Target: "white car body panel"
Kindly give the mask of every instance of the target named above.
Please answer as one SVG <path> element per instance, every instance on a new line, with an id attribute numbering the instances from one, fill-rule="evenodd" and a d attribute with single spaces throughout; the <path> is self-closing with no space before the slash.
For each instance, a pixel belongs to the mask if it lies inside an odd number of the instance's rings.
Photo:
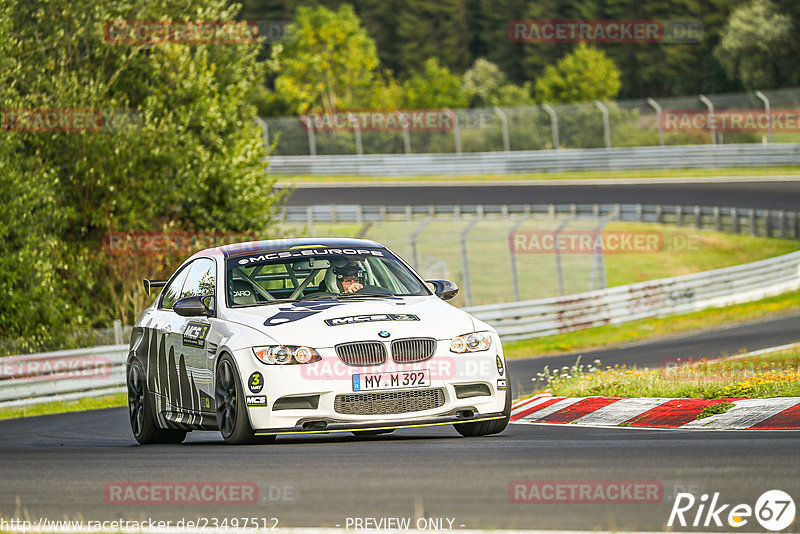
<path id="1" fill-rule="evenodd" d="M 245 395 L 260 404 L 246 407 L 251 427 L 258 433 L 324 432 L 368 428 L 394 428 L 424 424 L 445 424 L 501 418 L 509 404 L 506 397 L 510 395 L 501 342 L 496 330 L 433 295 L 393 297 L 360 297 L 229 307 L 224 299 L 225 255 L 219 248 L 200 252 L 184 263 L 203 257 L 216 262 L 216 317 L 182 317 L 171 310 L 159 309 L 160 296 L 142 315 L 135 325 L 131 343 L 131 356 L 144 361 L 150 389 L 156 397 L 159 424 L 164 428 L 216 429 L 214 391 L 216 362 L 225 352 L 233 357 Z M 333 404 L 337 396 L 436 390 L 442 388 L 445 403 L 430 409 L 401 413 L 356 415 L 336 412 Z M 428 370 L 431 385 L 366 392 L 353 390 L 353 375 L 395 373 Z M 316 349 L 323 360 L 307 364 L 267 365 L 254 356 L 253 347 L 269 345 L 307 346 Z M 335 345 L 362 341 L 384 342 L 388 356 L 385 364 L 372 366 L 349 366 L 337 357 Z M 394 363 L 391 354 L 391 341 L 408 338 L 431 338 L 436 340 L 435 355 L 426 361 L 410 364 Z M 491 332 L 493 342 L 487 351 L 459 354 L 449 351 L 452 338 L 474 332 Z M 275 409 L 276 401 L 289 398 L 319 396 L 317 407 Z M 484 384 L 487 394 L 457 399 L 455 387 L 466 384 Z M 255 372 L 263 376 L 263 387 L 251 391 L 248 381 Z M 324 321 L 355 316 L 352 323 L 329 325 Z M 401 317 L 414 316 L 419 320 L 388 320 L 390 313 Z M 385 247 L 365 240 L 360 246 Z M 193 336 L 207 327 L 202 340 Z"/>

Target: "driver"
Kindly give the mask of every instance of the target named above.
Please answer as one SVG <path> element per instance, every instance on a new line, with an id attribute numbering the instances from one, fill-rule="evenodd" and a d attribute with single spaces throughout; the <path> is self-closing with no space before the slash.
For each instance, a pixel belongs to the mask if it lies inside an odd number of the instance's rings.
<path id="1" fill-rule="evenodd" d="M 357 262 L 351 262 L 339 267 L 334 267 L 333 271 L 336 276 L 337 283 L 341 292 L 346 293 L 354 293 L 364 287 L 364 271 Z"/>

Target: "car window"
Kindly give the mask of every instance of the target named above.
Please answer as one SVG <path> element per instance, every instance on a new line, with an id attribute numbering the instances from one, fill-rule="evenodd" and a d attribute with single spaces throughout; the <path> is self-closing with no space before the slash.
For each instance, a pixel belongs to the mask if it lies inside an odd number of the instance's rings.
<path id="1" fill-rule="evenodd" d="M 227 301 L 230 306 L 248 306 L 268 304 L 273 301 L 298 300 L 329 297 L 345 292 L 341 282 L 347 272 L 352 274 L 351 278 L 356 278 L 362 295 L 419 296 L 430 294 L 425 287 L 393 254 L 384 249 L 330 249 L 321 247 L 312 249 L 276 251 L 244 257 L 230 258 L 227 262 Z"/>
<path id="2" fill-rule="evenodd" d="M 204 258 L 199 259 L 192 263 L 185 281 L 179 298 L 183 298 L 191 296 L 197 296 L 214 295 L 216 275 L 214 261 L 210 259 Z"/>
<path id="3" fill-rule="evenodd" d="M 190 269 L 191 265 L 186 265 L 180 272 L 164 289 L 162 293 L 160 308 L 165 309 L 172 309 L 174 302 L 180 298 L 181 291 Z"/>

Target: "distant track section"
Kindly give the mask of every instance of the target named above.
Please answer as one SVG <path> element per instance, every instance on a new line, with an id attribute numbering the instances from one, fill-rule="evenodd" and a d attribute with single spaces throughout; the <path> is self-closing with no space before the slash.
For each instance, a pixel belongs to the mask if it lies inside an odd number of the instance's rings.
<path id="1" fill-rule="evenodd" d="M 468 187 L 459 187 L 457 182 L 450 185 L 416 186 L 383 184 L 379 186 L 365 178 L 364 183 L 351 186 L 306 186 L 294 190 L 287 202 L 290 207 L 323 204 L 349 204 L 378 205 L 393 204 L 426 205 L 433 204 L 452 205 L 481 203 L 486 204 L 593 204 L 597 203 L 698 205 L 779 210 L 795 210 L 800 204 L 800 181 L 785 180 L 773 181 L 694 183 L 657 184 L 571 185 L 566 180 L 563 185 L 540 185 L 533 181 L 516 185 L 497 185 L 487 181 L 485 185 L 472 185 Z"/>

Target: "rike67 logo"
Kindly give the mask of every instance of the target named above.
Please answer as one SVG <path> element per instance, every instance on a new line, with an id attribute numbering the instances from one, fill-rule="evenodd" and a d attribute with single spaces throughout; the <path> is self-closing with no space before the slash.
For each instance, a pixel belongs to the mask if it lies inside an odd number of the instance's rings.
<path id="1" fill-rule="evenodd" d="M 795 504 L 791 496 L 780 490 L 769 490 L 760 496 L 753 507 L 748 504 L 732 504 L 720 502 L 720 492 L 714 492 L 709 502 L 709 494 L 702 494 L 698 500 L 692 493 L 677 493 L 667 524 L 670 528 L 674 525 L 695 527 L 723 526 L 723 519 L 729 527 L 737 528 L 747 525 L 753 518 L 766 530 L 775 532 L 783 530 L 793 523 L 796 511 Z"/>

